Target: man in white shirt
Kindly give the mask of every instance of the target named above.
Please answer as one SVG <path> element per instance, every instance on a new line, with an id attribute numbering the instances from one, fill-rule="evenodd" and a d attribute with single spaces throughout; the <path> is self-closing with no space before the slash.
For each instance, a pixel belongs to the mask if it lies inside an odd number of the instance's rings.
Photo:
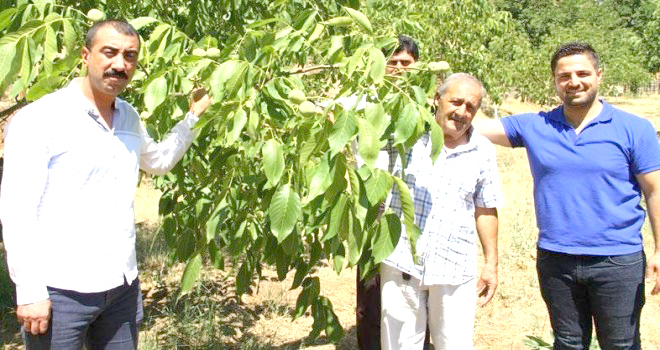
<path id="1" fill-rule="evenodd" d="M 142 316 L 142 304 L 137 273 L 133 200 L 140 169 L 153 174 L 166 174 L 181 158 L 194 139 L 193 125 L 211 103 L 207 94 L 191 103 L 190 113 L 158 144 L 148 136 L 134 108 L 117 96 L 126 88 L 136 68 L 140 43 L 138 34 L 129 23 L 119 20 L 107 20 L 94 24 L 88 32 L 81 56 L 87 68 L 87 76 L 73 80 L 68 86 L 25 107 L 13 118 L 6 135 L 3 179 L 0 190 L 0 214 L 10 274 L 16 284 L 18 320 L 28 349 L 81 349 L 84 344 L 90 349 L 136 349 L 138 326 Z"/>
<path id="2" fill-rule="evenodd" d="M 473 349 L 472 336 L 476 303 L 483 306 L 492 299 L 497 285 L 497 231 L 498 227 L 497 208 L 502 200 L 493 145 L 484 137 L 472 130 L 471 122 L 480 106 L 484 89 L 477 79 L 467 74 L 457 73 L 448 77 L 438 89 L 435 99 L 437 122 L 444 132 L 444 148 L 434 164 L 430 157 L 432 143 L 428 134 L 424 134 L 407 154 L 405 172 L 399 160 L 394 170 L 406 183 L 413 198 L 415 210 L 415 222 L 422 232 L 415 247 L 418 259 L 413 259 L 408 235 L 404 231 L 395 250 L 380 266 L 382 306 L 381 349 L 422 349 L 427 325 L 434 348 L 438 350 L 456 350 Z M 482 244 L 485 260 L 483 270 L 477 277 L 477 236 Z M 400 192 L 394 189 L 390 208 L 401 214 Z"/>

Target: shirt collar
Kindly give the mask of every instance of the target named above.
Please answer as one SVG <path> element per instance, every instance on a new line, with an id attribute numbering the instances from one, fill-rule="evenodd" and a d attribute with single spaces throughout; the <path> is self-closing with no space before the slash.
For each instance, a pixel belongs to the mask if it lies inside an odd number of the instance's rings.
<path id="1" fill-rule="evenodd" d="M 471 151 L 477 148 L 478 144 L 476 140 L 477 136 L 474 132 L 474 127 L 471 125 L 467 131 L 468 141 L 467 143 L 460 145 L 452 149 L 443 146 L 443 149 L 449 154 L 465 152 Z"/>
<path id="2" fill-rule="evenodd" d="M 83 109 L 89 113 L 90 112 L 98 115 L 97 109 L 93 103 L 84 95 L 81 88 L 83 77 L 77 77 L 72 80 L 67 86 L 66 88 L 69 95 L 77 104 L 76 105 L 82 106 Z M 113 103 L 113 109 L 117 109 L 117 99 L 116 97 Z"/>
<path id="3" fill-rule="evenodd" d="M 602 108 L 598 115 L 591 121 L 590 121 L 588 125 L 599 123 L 604 123 L 612 121 L 612 107 L 609 103 L 604 100 L 600 99 L 600 101 L 602 104 Z M 565 117 L 563 111 L 563 105 L 561 105 L 548 112 L 544 112 L 548 118 L 572 127 Z"/>

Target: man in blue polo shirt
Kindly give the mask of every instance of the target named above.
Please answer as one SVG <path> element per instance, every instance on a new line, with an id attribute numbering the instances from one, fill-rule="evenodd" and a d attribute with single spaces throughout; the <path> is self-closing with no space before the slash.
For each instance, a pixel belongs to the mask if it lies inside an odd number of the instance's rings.
<path id="1" fill-rule="evenodd" d="M 526 148 L 534 182 L 535 207 L 539 231 L 537 265 L 541 293 L 547 305 L 555 337 L 554 349 L 589 349 L 594 322 L 599 343 L 603 349 L 640 349 L 639 319 L 644 300 L 645 259 L 640 231 L 646 216 L 639 202 L 644 194 L 655 241 L 655 252 L 648 262 L 646 275 L 657 280 L 651 294 L 660 293 L 660 148 L 654 128 L 649 121 L 620 110 L 597 98 L 598 89 L 602 76 L 598 55 L 590 45 L 583 43 L 570 43 L 560 46 L 552 58 L 551 66 L 558 95 L 563 104 L 553 110 L 512 116 L 477 125 L 477 130 L 497 145 Z"/>

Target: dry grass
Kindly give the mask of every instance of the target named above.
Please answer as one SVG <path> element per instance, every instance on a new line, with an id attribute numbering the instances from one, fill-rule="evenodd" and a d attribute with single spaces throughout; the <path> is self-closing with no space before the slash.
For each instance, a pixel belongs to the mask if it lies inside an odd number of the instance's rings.
<path id="1" fill-rule="evenodd" d="M 141 335 L 140 349 L 356 349 L 354 309 L 355 305 L 355 272 L 349 269 L 338 275 L 329 267 L 320 267 L 317 272 L 322 281 L 322 294 L 330 299 L 346 332 L 344 339 L 336 346 L 323 339 L 310 343 L 306 337 L 311 328 L 312 320 L 308 315 L 291 322 L 291 315 L 299 290 L 289 291 L 292 276 L 278 283 L 275 272 L 266 270 L 257 292 L 244 297 L 240 303 L 234 296 L 231 282 L 234 273 L 230 266 L 226 271 L 204 270 L 198 290 L 180 300 L 174 300 L 183 267 L 179 264 L 168 266 L 166 249 L 161 239 L 154 235 L 159 223 L 157 212 L 159 193 L 150 186 L 150 180 L 146 179 L 138 190 L 135 210 L 140 229 L 138 247 L 146 316 Z M 500 286 L 494 299 L 489 305 L 478 310 L 475 331 L 475 346 L 476 350 L 528 349 L 522 342 L 528 334 L 550 341 L 551 331 L 545 307 L 539 294 L 535 268 L 535 245 L 537 232 L 533 209 L 532 182 L 524 149 L 498 149 L 498 161 L 506 203 L 500 210 Z M 660 348 L 660 297 L 647 295 L 647 302 L 642 315 L 642 337 L 644 349 L 655 350 Z M 620 98 L 612 103 L 624 109 L 649 118 L 656 127 L 660 128 L 660 95 L 636 99 Z M 7 309 L 3 309 L 0 318 L 0 341 L 5 342 L 4 349 L 18 348 L 16 328 Z M 539 110 L 537 106 L 508 100 L 503 111 L 518 112 Z M 643 227 L 647 252 L 653 247 L 648 223 Z"/>

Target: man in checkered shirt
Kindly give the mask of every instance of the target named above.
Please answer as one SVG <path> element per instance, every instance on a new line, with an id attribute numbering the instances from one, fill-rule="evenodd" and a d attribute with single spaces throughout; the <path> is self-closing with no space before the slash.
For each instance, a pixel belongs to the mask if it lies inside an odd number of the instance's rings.
<path id="1" fill-rule="evenodd" d="M 382 263 L 380 268 L 382 309 L 381 324 L 381 345 L 383 349 L 422 349 L 427 321 L 435 349 L 473 349 L 472 337 L 476 304 L 483 306 L 491 300 L 498 284 L 497 273 L 498 258 L 497 247 L 498 220 L 496 207 L 503 203 L 498 176 L 494 148 L 488 140 L 473 130 L 471 123 L 480 106 L 484 92 L 482 84 L 472 76 L 461 72 L 448 77 L 438 89 L 435 99 L 437 122 L 444 132 L 444 147 L 435 164 L 430 158 L 431 142 L 428 134 L 422 136 L 407 155 L 407 166 L 403 172 L 404 180 L 409 188 L 415 207 L 415 222 L 421 232 L 416 247 L 417 263 L 414 262 L 408 237 L 403 232 L 394 252 Z M 483 247 L 485 262 L 482 272 L 477 279 L 477 235 Z M 390 206 L 400 215 L 401 205 L 399 193 L 395 189 Z M 395 167 L 395 175 L 402 176 L 401 161 Z"/>

